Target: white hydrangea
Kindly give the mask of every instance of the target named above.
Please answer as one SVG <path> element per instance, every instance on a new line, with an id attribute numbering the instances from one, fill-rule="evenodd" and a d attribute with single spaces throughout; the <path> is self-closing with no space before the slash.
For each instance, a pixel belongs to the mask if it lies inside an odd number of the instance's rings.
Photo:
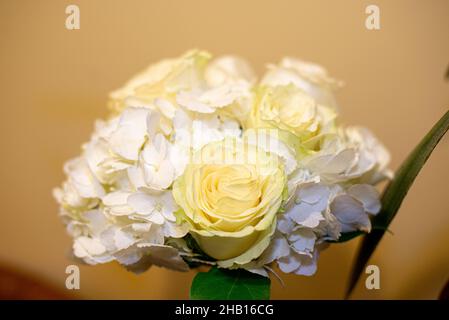
<path id="1" fill-rule="evenodd" d="M 386 178 L 391 178 L 392 172 L 387 168 L 389 161 L 389 153 L 380 143 L 370 131 L 365 128 L 355 127 L 350 127 L 346 128 L 340 128 L 336 134 L 329 134 L 319 138 L 318 148 L 319 150 L 309 157 L 304 159 L 305 165 L 310 171 L 320 176 L 320 179 L 329 183 L 335 183 L 358 179 L 360 181 L 375 184 Z"/>

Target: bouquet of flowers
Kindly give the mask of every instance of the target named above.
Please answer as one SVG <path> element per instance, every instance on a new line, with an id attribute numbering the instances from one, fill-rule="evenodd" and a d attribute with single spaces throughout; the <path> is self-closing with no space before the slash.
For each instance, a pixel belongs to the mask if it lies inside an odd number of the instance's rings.
<path id="1" fill-rule="evenodd" d="M 285 58 L 275 65 L 269 65 L 266 74 L 258 81 L 251 68 L 242 58 L 231 56 L 211 57 L 210 53 L 194 50 L 176 59 L 168 59 L 150 66 L 119 89 L 110 94 L 110 116 L 104 120 L 97 120 L 91 139 L 82 146 L 81 155 L 67 162 L 64 169 L 68 179 L 53 192 L 60 206 L 60 214 L 73 240 L 73 255 L 91 265 L 116 261 L 131 271 L 142 272 L 154 265 L 181 271 L 200 265 L 210 265 L 214 271 L 235 270 L 261 278 L 278 271 L 309 276 L 315 273 L 320 251 L 347 234 L 371 231 L 371 217 L 379 213 L 381 205 L 375 184 L 392 177 L 392 172 L 388 169 L 389 153 L 368 129 L 354 126 L 343 126 L 339 121 L 337 104 L 333 92 L 342 83 L 330 77 L 323 67 L 292 58 Z"/>

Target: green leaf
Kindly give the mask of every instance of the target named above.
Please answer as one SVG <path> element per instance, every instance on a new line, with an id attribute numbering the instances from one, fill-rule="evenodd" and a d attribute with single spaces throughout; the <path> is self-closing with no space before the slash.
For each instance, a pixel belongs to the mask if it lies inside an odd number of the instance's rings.
<path id="1" fill-rule="evenodd" d="M 270 279 L 268 278 L 251 273 L 243 269 L 230 270 L 224 269 L 220 269 L 216 267 L 212 267 L 207 273 L 201 272 L 196 275 L 191 286 L 190 295 L 190 299 L 218 300 L 267 300 L 270 296 Z"/>
<path id="2" fill-rule="evenodd" d="M 363 239 L 354 263 L 346 295 L 347 298 L 350 295 L 358 280 L 365 266 L 384 234 L 400 207 L 404 198 L 419 172 L 429 157 L 433 150 L 449 128 L 449 110 L 434 126 L 427 134 L 403 163 L 396 173 L 395 177 L 389 184 L 383 193 L 381 201 L 382 205 L 381 212 L 372 220 L 373 230 L 368 234 Z"/>

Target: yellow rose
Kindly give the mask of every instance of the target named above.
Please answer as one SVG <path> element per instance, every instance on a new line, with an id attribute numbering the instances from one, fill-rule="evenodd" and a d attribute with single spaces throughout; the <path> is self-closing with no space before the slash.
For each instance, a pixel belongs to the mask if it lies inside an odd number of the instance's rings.
<path id="1" fill-rule="evenodd" d="M 175 200 L 182 209 L 182 218 L 190 222 L 192 235 L 205 253 L 218 260 L 218 264 L 223 267 L 229 267 L 235 264 L 244 264 L 258 257 L 268 245 L 276 224 L 276 215 L 282 203 L 286 179 L 283 166 L 278 157 L 241 140 L 229 138 L 221 141 L 209 143 L 193 155 L 191 163 L 187 166 L 183 175 L 174 183 L 173 192 Z"/>
<path id="2" fill-rule="evenodd" d="M 121 88 L 110 93 L 109 106 L 113 111 L 120 113 L 127 107 L 126 99 L 132 98 L 137 100 L 141 106 L 142 102 L 152 106 L 154 104 L 163 114 L 168 112 L 173 114 L 173 107 L 166 103 L 159 105 L 155 102 L 155 98 L 163 99 L 174 104 L 175 100 L 174 97 L 177 92 L 181 90 L 188 90 L 202 83 L 202 76 L 209 60 L 211 56 L 208 52 L 195 50 L 191 50 L 178 58 L 166 59 L 151 65 L 145 70 L 135 76 L 130 80 Z"/>
<path id="3" fill-rule="evenodd" d="M 334 129 L 334 120 L 336 115 L 334 110 L 326 106 L 320 105 L 310 96 L 293 84 L 278 86 L 263 86 L 257 89 L 257 96 L 246 125 L 249 128 L 276 128 L 298 137 L 302 143 L 324 132 L 328 132 Z"/>

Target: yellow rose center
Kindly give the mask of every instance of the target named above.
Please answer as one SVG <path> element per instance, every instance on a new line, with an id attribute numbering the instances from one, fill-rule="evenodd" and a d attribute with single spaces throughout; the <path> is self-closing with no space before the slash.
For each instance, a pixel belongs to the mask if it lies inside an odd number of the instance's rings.
<path id="1" fill-rule="evenodd" d="M 202 183 L 202 190 L 206 191 L 200 195 L 201 201 L 201 208 L 206 213 L 210 213 L 212 218 L 217 217 L 221 217 L 225 218 L 243 214 L 252 208 L 257 207 L 261 200 L 262 193 L 261 180 L 256 171 L 254 166 L 242 165 L 214 166 L 210 165 L 203 168 L 202 172 L 203 176 Z"/>

